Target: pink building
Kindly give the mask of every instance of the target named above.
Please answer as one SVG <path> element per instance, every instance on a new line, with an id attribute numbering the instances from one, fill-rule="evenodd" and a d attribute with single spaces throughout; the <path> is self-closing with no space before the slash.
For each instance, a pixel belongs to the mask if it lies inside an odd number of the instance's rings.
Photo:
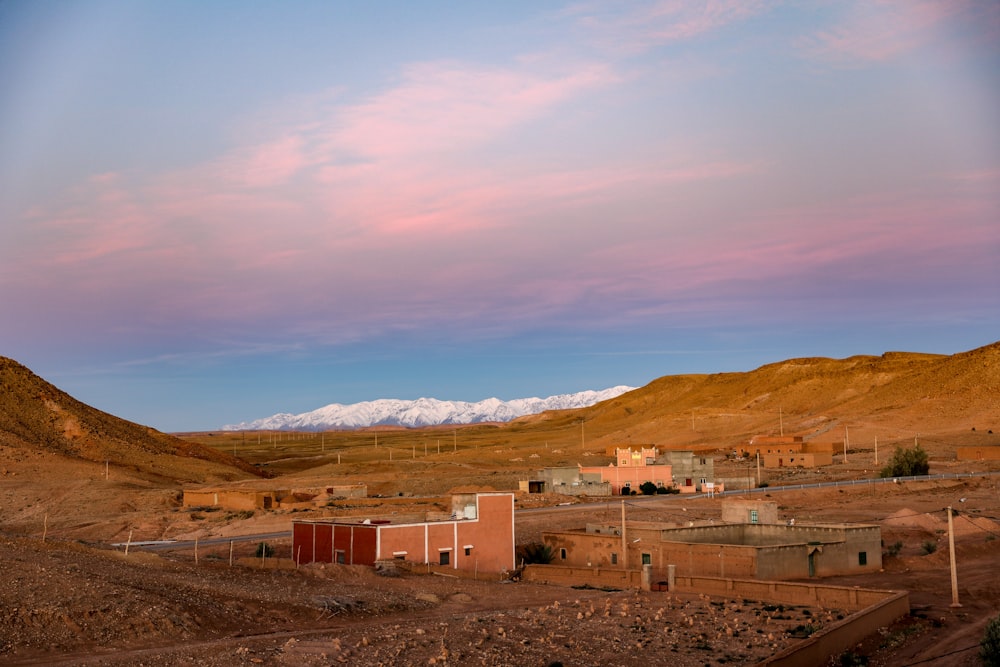
<path id="1" fill-rule="evenodd" d="M 513 569 L 515 565 L 514 544 L 514 495 L 510 493 L 461 493 L 452 496 L 453 515 L 450 520 L 393 524 L 389 522 L 326 520 L 293 521 L 293 553 L 297 562 L 302 564 L 316 562 L 373 565 L 380 560 L 398 559 L 418 563 L 445 566 L 458 570 L 497 572 Z"/>
<path id="2" fill-rule="evenodd" d="M 668 487 L 672 485 L 672 465 L 655 464 L 658 453 L 657 447 L 619 448 L 614 449 L 615 462 L 606 466 L 580 467 L 580 474 L 599 474 L 603 482 L 610 483 L 613 493 L 622 494 L 624 488 L 639 493 L 639 487 L 645 482 L 651 482 L 660 487 Z"/>

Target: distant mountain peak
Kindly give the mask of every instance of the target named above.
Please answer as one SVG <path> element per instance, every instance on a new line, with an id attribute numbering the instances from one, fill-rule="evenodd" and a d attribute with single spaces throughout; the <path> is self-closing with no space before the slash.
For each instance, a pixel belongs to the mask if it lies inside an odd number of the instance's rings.
<path id="1" fill-rule="evenodd" d="M 414 427 L 491 422 L 507 422 L 519 417 L 554 410 L 582 408 L 614 398 L 635 388 L 621 385 L 599 391 L 591 390 L 542 398 L 526 398 L 503 401 L 495 397 L 476 402 L 444 401 L 432 398 L 420 398 L 415 400 L 381 399 L 346 405 L 334 403 L 312 411 L 295 415 L 286 413 L 242 423 L 223 426 L 223 430 L 231 431 L 250 430 L 311 431 L 342 429 L 357 429 L 375 426 L 393 426 Z"/>

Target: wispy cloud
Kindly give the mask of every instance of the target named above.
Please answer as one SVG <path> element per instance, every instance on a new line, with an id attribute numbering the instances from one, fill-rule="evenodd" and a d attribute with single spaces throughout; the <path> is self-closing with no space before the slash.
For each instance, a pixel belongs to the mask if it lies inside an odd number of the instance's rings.
<path id="1" fill-rule="evenodd" d="M 844 3 L 844 15 L 839 23 L 798 40 L 796 46 L 808 56 L 837 66 L 854 67 L 890 61 L 919 48 L 941 41 L 947 31 L 955 29 L 959 23 L 978 24 L 977 33 L 992 32 L 995 36 L 1000 25 L 1000 7 L 995 3 L 982 3 L 971 0 L 881 0 L 873 2 Z"/>
<path id="2" fill-rule="evenodd" d="M 613 51 L 638 53 L 655 46 L 689 40 L 747 19 L 768 10 L 773 3 L 761 0 L 707 0 L 703 2 L 690 2 L 686 0 L 656 0 L 627 4 L 598 0 L 571 5 L 565 13 L 576 20 L 579 26 L 596 42 Z"/>

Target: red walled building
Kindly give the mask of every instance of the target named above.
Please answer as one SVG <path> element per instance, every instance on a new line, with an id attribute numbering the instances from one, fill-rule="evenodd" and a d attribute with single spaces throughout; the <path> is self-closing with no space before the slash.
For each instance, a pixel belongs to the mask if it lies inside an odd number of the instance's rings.
<path id="1" fill-rule="evenodd" d="M 453 518 L 449 520 L 394 524 L 389 522 L 353 522 L 333 520 L 293 521 L 293 552 L 297 563 L 329 563 L 373 565 L 380 560 L 398 559 L 418 563 L 446 566 L 458 570 L 497 572 L 513 569 L 515 565 L 514 544 L 514 495 L 510 493 L 465 493 L 452 496 Z"/>

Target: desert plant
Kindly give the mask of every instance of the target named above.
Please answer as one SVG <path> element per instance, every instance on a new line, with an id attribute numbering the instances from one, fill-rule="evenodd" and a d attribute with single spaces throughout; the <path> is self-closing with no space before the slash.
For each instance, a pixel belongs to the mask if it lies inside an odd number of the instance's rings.
<path id="1" fill-rule="evenodd" d="M 519 546 L 517 550 L 517 562 L 524 564 L 549 564 L 553 562 L 555 558 L 555 554 L 551 546 L 546 544 L 537 543 L 530 543 Z"/>
<path id="2" fill-rule="evenodd" d="M 652 495 L 656 494 L 657 490 L 657 486 L 654 482 L 650 481 L 644 481 L 639 487 L 640 492 L 644 495 Z"/>
<path id="3" fill-rule="evenodd" d="M 261 558 L 269 558 L 274 556 L 275 551 L 272 546 L 265 542 L 262 542 L 258 544 L 255 554 L 256 557 Z"/>
<path id="4" fill-rule="evenodd" d="M 921 550 L 923 555 L 928 555 L 934 553 L 937 549 L 937 543 L 931 540 L 927 540 L 922 543 Z"/>
<path id="5" fill-rule="evenodd" d="M 887 549 L 887 555 L 892 556 L 897 556 L 900 552 L 904 544 L 900 541 L 897 541 L 891 545 Z"/>
<path id="6" fill-rule="evenodd" d="M 997 616 L 988 621 L 980 646 L 979 656 L 982 663 L 988 667 L 1000 667 L 1000 616 Z"/>
<path id="7" fill-rule="evenodd" d="M 927 475 L 929 471 L 928 455 L 918 443 L 912 448 L 896 447 L 891 463 L 881 470 L 880 475 L 883 478 Z"/>

